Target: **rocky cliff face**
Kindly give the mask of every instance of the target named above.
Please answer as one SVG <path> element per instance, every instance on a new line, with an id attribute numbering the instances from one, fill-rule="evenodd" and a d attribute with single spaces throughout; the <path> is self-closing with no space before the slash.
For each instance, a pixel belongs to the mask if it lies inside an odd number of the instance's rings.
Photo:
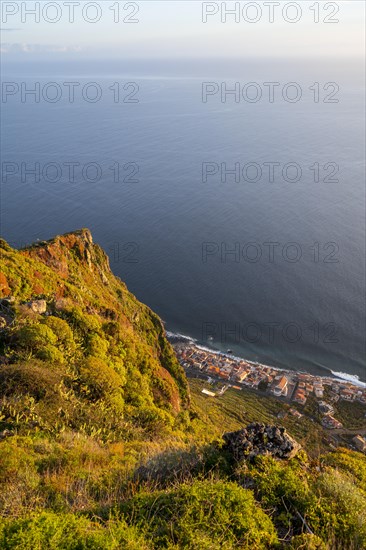
<path id="1" fill-rule="evenodd" d="M 7 367 L 0 370 L 0 376 L 7 389 L 7 398 L 12 398 L 15 391 L 14 379 L 23 379 L 25 391 L 30 399 L 37 395 L 36 406 L 38 417 L 46 408 L 39 396 L 43 393 L 35 389 L 38 383 L 42 385 L 51 371 L 57 373 L 56 377 L 61 389 L 50 397 L 47 409 L 48 423 L 56 422 L 56 410 L 62 410 L 65 417 L 76 415 L 79 404 L 88 419 L 87 406 L 96 401 L 120 419 L 127 417 L 141 429 L 157 429 L 161 424 L 173 426 L 176 415 L 189 404 L 189 394 L 186 378 L 166 337 L 161 320 L 148 307 L 141 303 L 127 290 L 126 285 L 111 272 L 107 255 L 93 240 L 89 230 L 83 229 L 32 246 L 19 251 L 13 249 L 4 241 L 0 242 L 2 265 L 0 276 L 0 296 L 7 299 L 2 301 L 0 336 L 2 363 Z M 64 399 L 65 387 L 72 390 L 74 412 L 70 414 L 70 400 Z M 70 424 L 78 422 L 74 417 Z M 32 361 L 34 369 L 29 368 Z"/>
<path id="2" fill-rule="evenodd" d="M 38 259 L 51 268 L 63 278 L 69 279 L 79 271 L 86 268 L 98 279 L 99 277 L 105 285 L 108 281 L 108 277 L 111 273 L 108 257 L 100 247 L 93 243 L 92 235 L 88 229 L 81 229 L 81 230 L 59 236 L 49 241 L 44 241 L 36 244 L 22 251 L 24 255 Z"/>

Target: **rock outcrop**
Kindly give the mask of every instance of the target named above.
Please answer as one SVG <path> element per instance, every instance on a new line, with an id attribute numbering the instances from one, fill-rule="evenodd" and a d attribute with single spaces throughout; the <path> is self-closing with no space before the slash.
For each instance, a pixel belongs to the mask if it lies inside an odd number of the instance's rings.
<path id="1" fill-rule="evenodd" d="M 290 436 L 286 432 L 285 427 L 272 426 L 256 423 L 252 423 L 245 428 L 232 432 L 225 433 L 223 436 L 225 443 L 225 448 L 231 452 L 236 461 L 251 460 L 258 455 L 269 454 L 277 458 L 288 459 L 296 455 L 301 446 Z"/>
<path id="2" fill-rule="evenodd" d="M 35 300 L 31 301 L 26 304 L 34 313 L 42 314 L 46 312 L 47 310 L 47 305 L 46 300 L 41 299 L 43 300 Z"/>

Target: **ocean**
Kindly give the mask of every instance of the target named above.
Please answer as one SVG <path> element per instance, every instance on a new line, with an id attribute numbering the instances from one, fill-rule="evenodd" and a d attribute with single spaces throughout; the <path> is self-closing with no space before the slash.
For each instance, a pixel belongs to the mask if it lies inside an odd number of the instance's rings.
<path id="1" fill-rule="evenodd" d="M 2 80 L 10 83 L 2 107 L 2 236 L 16 247 L 86 226 L 109 255 L 112 269 L 135 295 L 160 315 L 169 331 L 184 334 L 214 348 L 263 363 L 325 375 L 331 372 L 366 380 L 365 349 L 365 198 L 363 74 L 358 63 L 339 60 L 335 63 L 307 60 L 281 63 L 256 62 L 156 64 L 144 62 L 120 66 L 108 61 L 97 68 L 83 63 L 71 66 L 4 67 Z M 68 94 L 74 89 L 73 103 Z"/>

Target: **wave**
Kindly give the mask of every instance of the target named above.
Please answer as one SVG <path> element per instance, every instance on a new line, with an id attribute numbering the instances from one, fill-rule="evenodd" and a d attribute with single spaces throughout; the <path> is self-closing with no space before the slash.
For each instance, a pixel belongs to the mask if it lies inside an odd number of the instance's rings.
<path id="1" fill-rule="evenodd" d="M 166 331 L 166 335 L 168 339 L 173 340 L 183 340 L 194 343 L 198 341 L 192 337 L 185 335 L 176 332 Z"/>
<path id="2" fill-rule="evenodd" d="M 213 347 L 208 347 L 204 345 L 199 343 L 197 339 L 177 332 L 166 331 L 166 335 L 169 340 L 183 340 L 189 342 L 194 343 L 197 348 L 210 353 L 215 353 L 215 354 L 224 356 L 232 359 L 243 360 L 243 357 L 237 357 L 232 354 L 225 353 Z"/>
<path id="3" fill-rule="evenodd" d="M 219 355 L 233 360 L 240 361 L 245 361 L 249 364 L 268 368 L 275 368 L 280 371 L 289 371 L 290 369 L 281 368 L 276 366 L 276 367 L 253 360 L 247 358 L 242 356 L 237 356 L 231 353 L 221 351 L 213 347 L 208 347 L 204 345 L 199 343 L 197 339 L 177 332 L 166 331 L 167 338 L 170 340 L 182 340 L 193 343 L 195 347 L 203 351 L 213 354 Z"/>
<path id="4" fill-rule="evenodd" d="M 197 344 L 196 345 L 197 348 L 207 352 L 222 356 L 240 362 L 244 361 L 252 366 L 256 366 L 264 368 L 271 368 L 277 370 L 277 371 L 290 372 L 290 369 L 282 368 L 276 366 L 270 365 L 253 360 L 247 358 L 242 356 L 238 356 L 212 348 L 207 347 L 203 345 Z"/>
<path id="5" fill-rule="evenodd" d="M 329 371 L 337 378 L 338 378 L 351 382 L 355 385 L 359 386 L 363 388 L 366 388 L 366 383 L 361 381 L 357 375 L 352 375 L 347 373 L 332 371 L 333 370 Z"/>
<path id="6" fill-rule="evenodd" d="M 169 340 L 182 340 L 194 344 L 197 348 L 207 352 L 212 353 L 238 361 L 243 361 L 243 360 L 252 365 L 256 365 L 262 367 L 274 368 L 279 371 L 289 372 L 294 369 L 285 368 L 266 364 L 243 357 L 241 357 L 218 350 L 213 347 L 210 347 L 200 344 L 198 340 L 192 337 L 177 332 L 165 331 Z M 323 369 L 329 373 L 331 373 L 333 377 L 350 382 L 359 387 L 366 388 L 366 382 L 361 381 L 358 376 L 342 372 L 333 371 L 324 365 L 317 364 L 317 367 Z M 300 372 L 307 373 L 302 370 L 296 372 Z"/>

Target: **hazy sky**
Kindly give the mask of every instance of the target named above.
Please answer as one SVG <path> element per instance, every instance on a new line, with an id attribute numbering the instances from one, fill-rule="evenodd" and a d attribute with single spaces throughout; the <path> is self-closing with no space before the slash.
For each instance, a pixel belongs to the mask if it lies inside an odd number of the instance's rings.
<path id="1" fill-rule="evenodd" d="M 109 57 L 130 58 L 250 57 L 257 56 L 363 56 L 365 44 L 364 24 L 365 18 L 365 5 L 363 0 L 349 0 L 334 2 L 318 2 L 303 0 L 296 2 L 266 2 L 273 5 L 271 9 L 265 2 L 240 2 L 240 21 L 236 23 L 233 15 L 228 15 L 226 23 L 222 22 L 221 2 L 204 3 L 197 0 L 149 0 L 133 2 L 106 0 L 95 2 L 80 0 L 76 2 L 59 1 L 55 2 L 10 2 L 3 0 L 1 4 L 2 50 L 2 60 L 48 57 L 61 58 Z M 35 17 L 26 11 L 34 9 L 39 10 L 41 22 L 35 22 Z M 219 12 L 207 17 L 207 23 L 202 22 L 203 10 Z M 71 9 L 68 5 L 74 4 L 74 23 L 69 22 Z M 129 23 L 121 21 L 130 14 L 130 19 L 137 19 L 139 23 Z M 88 19 L 101 18 L 95 23 L 86 22 L 83 16 L 83 9 Z M 114 22 L 115 13 L 119 3 L 120 22 Z M 316 6 L 319 6 L 319 23 L 314 22 Z M 236 2 L 225 2 L 227 9 L 233 9 Z M 299 16 L 299 21 L 295 23 L 286 22 L 285 17 L 292 20 Z M 324 23 L 326 17 L 331 20 L 338 19 L 338 23 Z M 274 22 L 270 22 L 270 9 L 274 10 Z M 259 21 L 250 23 L 244 18 Z M 60 19 L 52 24 L 51 19 Z"/>

